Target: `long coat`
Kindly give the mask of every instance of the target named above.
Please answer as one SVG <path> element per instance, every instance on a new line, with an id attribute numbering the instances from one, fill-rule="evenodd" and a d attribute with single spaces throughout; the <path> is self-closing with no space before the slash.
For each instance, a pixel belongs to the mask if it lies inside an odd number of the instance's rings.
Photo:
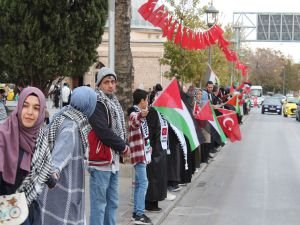
<path id="1" fill-rule="evenodd" d="M 58 168 L 60 172 L 60 177 L 56 186 L 52 189 L 45 188 L 38 200 L 36 209 L 41 211 L 36 217 L 33 225 L 85 225 L 84 215 L 85 213 L 84 207 L 85 203 L 84 194 L 84 154 L 81 140 L 79 137 L 79 131 L 76 122 L 66 119 L 65 120 L 60 127 L 52 154 L 54 169 Z"/>
<path id="2" fill-rule="evenodd" d="M 167 170 L 166 151 L 162 149 L 160 138 L 161 130 L 160 121 L 157 113 L 152 107 L 149 111 L 147 118 L 147 121 L 149 129 L 150 144 L 152 148 L 151 163 L 147 165 L 147 176 L 149 182 L 146 197 L 146 201 L 161 201 L 165 199 L 167 195 Z"/>

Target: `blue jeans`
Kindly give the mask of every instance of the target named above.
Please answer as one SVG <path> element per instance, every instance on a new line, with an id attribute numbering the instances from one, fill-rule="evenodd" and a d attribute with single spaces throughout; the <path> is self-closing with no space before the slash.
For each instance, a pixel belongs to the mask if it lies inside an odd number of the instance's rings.
<path id="1" fill-rule="evenodd" d="M 118 206 L 118 171 L 115 174 L 109 171 L 102 171 L 91 168 L 89 169 L 90 175 L 90 225 L 116 225 L 116 214 Z"/>
<path id="2" fill-rule="evenodd" d="M 140 216 L 144 214 L 145 206 L 145 198 L 148 186 L 148 182 L 146 170 L 146 164 L 144 163 L 139 163 L 134 166 L 135 170 L 135 181 L 134 200 L 134 208 L 133 212 L 137 214 L 136 215 Z"/>

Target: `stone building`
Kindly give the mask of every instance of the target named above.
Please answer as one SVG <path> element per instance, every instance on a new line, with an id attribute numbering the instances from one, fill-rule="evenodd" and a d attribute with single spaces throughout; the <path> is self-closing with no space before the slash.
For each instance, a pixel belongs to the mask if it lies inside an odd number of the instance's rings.
<path id="1" fill-rule="evenodd" d="M 134 75 L 134 88 L 143 88 L 144 90 L 148 90 L 153 87 L 156 83 L 160 83 L 165 87 L 170 81 L 163 77 L 163 72 L 167 70 L 168 66 L 160 66 L 159 60 L 163 55 L 164 48 L 163 44 L 165 40 L 162 36 L 161 30 L 156 28 L 142 18 L 137 10 L 145 1 L 143 0 L 134 0 L 132 3 L 132 11 L 131 34 L 131 48 L 133 57 Z M 95 84 L 95 77 L 97 73 L 97 65 L 101 64 L 108 65 L 108 32 L 106 30 L 103 36 L 102 42 L 97 50 L 99 54 L 99 62 L 90 67 L 90 70 L 85 74 L 83 78 L 74 78 L 72 86 L 77 86 L 85 84 L 90 84 L 93 88 Z"/>

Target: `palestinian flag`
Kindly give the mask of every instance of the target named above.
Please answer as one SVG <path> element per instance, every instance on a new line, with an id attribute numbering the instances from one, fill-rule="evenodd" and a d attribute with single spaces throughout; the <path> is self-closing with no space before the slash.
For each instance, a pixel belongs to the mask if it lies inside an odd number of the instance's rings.
<path id="1" fill-rule="evenodd" d="M 235 95 L 224 104 L 228 104 L 234 106 L 235 108 L 236 113 L 239 115 L 241 114 L 240 109 L 238 97 L 238 95 Z"/>
<path id="2" fill-rule="evenodd" d="M 186 106 L 182 100 L 179 89 L 177 80 L 174 78 L 171 83 L 167 86 L 153 103 L 152 106 L 159 112 L 164 115 L 168 122 L 180 130 L 181 130 L 188 140 L 190 145 L 191 149 L 194 150 L 199 146 L 199 142 L 193 120 Z"/>
<path id="3" fill-rule="evenodd" d="M 209 81 L 211 81 L 215 84 L 213 85 L 220 85 L 220 81 L 218 77 L 210 67 L 210 74 Z"/>

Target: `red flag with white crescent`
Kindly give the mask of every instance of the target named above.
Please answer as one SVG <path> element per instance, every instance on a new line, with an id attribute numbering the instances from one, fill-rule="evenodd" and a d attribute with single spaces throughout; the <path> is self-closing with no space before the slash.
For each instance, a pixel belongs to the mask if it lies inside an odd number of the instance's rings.
<path id="1" fill-rule="evenodd" d="M 241 139 L 241 133 L 240 128 L 238 123 L 237 114 L 235 113 L 227 113 L 229 114 L 224 114 L 220 116 L 217 117 L 218 120 L 221 127 L 228 138 L 229 138 L 231 142 L 240 141 Z"/>

